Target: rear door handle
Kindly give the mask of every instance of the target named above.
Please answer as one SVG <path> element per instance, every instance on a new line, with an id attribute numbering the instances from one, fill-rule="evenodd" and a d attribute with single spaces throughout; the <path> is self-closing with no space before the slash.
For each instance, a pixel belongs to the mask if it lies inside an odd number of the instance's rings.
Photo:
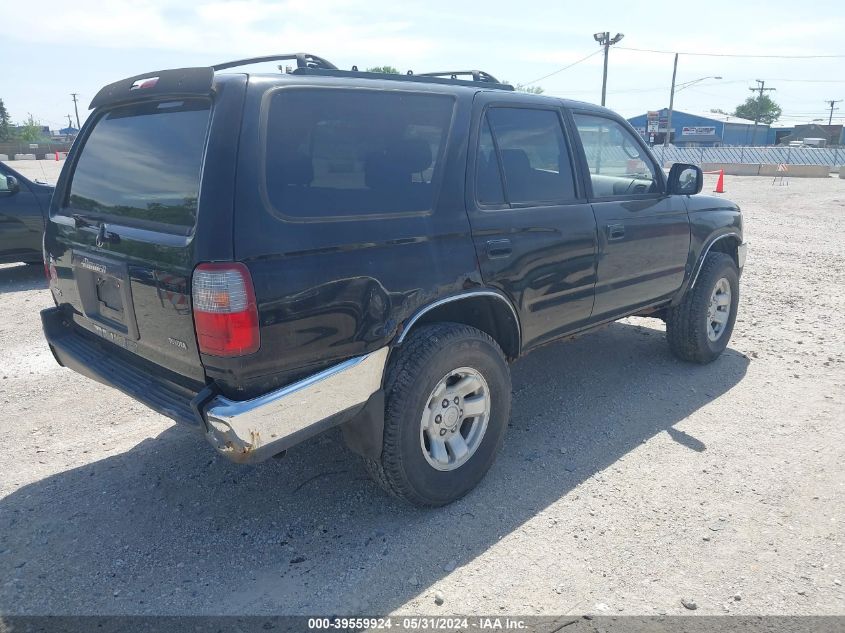
<path id="1" fill-rule="evenodd" d="M 608 240 L 618 240 L 624 238 L 625 234 L 625 229 L 624 225 L 620 224 L 610 224 L 606 226 L 606 229 Z"/>
<path id="2" fill-rule="evenodd" d="M 488 258 L 492 259 L 505 258 L 509 257 L 512 253 L 512 245 L 510 239 L 500 239 L 498 240 L 491 240 L 486 243 L 486 251 Z"/>

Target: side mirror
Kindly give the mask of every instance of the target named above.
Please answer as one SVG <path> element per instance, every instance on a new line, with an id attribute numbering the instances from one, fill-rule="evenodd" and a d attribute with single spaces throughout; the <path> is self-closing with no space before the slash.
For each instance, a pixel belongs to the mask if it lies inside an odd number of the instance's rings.
<path id="1" fill-rule="evenodd" d="M 0 178 L 4 178 L 6 182 L 6 186 L 0 189 L 0 193 L 14 194 L 20 191 L 20 185 L 17 179 L 13 176 L 0 176 Z"/>
<path id="2" fill-rule="evenodd" d="M 680 163 L 676 163 L 671 167 L 668 179 L 668 190 L 670 194 L 679 195 L 694 195 L 700 193 L 703 187 L 703 173 L 700 167 L 693 165 Z"/>

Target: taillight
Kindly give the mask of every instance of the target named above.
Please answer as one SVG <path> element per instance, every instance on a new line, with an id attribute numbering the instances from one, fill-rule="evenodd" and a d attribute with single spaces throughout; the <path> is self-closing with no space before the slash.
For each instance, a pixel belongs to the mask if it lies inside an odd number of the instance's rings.
<path id="1" fill-rule="evenodd" d="M 48 285 L 52 283 L 57 281 L 58 276 L 56 267 L 52 256 L 47 256 L 44 261 L 44 265 L 45 275 L 47 279 Z"/>
<path id="2" fill-rule="evenodd" d="M 206 263 L 198 265 L 193 274 L 192 285 L 193 314 L 200 353 L 218 356 L 235 356 L 253 353 L 259 349 L 260 343 L 258 312 L 251 278 L 248 269 L 241 263 Z"/>

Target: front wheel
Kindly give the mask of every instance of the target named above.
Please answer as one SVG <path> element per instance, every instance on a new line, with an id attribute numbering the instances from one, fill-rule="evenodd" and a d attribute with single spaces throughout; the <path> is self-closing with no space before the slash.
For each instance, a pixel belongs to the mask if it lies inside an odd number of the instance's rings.
<path id="1" fill-rule="evenodd" d="M 365 464 L 372 477 L 390 493 L 419 506 L 441 506 L 460 498 L 472 489 L 488 471 L 502 442 L 510 415 L 511 387 L 509 370 L 503 352 L 490 336 L 472 327 L 453 323 L 442 323 L 419 327 L 395 353 L 399 355 L 391 362 L 385 386 L 386 404 L 384 439 L 382 454 L 379 460 L 365 459 Z"/>
<path id="2" fill-rule="evenodd" d="M 666 326 L 668 343 L 673 354 L 682 360 L 704 364 L 715 360 L 728 345 L 735 322 L 739 297 L 739 272 L 734 261 L 729 255 L 719 252 L 707 254 L 694 287 L 687 291 L 680 304 L 667 310 Z"/>

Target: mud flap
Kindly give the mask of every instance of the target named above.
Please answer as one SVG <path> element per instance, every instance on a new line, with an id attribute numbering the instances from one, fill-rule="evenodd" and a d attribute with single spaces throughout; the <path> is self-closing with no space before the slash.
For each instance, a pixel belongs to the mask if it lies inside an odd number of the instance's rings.
<path id="1" fill-rule="evenodd" d="M 383 443 L 385 399 L 384 391 L 380 389 L 371 395 L 360 412 L 353 418 L 341 426 L 345 442 L 350 450 L 361 456 L 372 459 L 378 459 L 381 455 Z"/>

